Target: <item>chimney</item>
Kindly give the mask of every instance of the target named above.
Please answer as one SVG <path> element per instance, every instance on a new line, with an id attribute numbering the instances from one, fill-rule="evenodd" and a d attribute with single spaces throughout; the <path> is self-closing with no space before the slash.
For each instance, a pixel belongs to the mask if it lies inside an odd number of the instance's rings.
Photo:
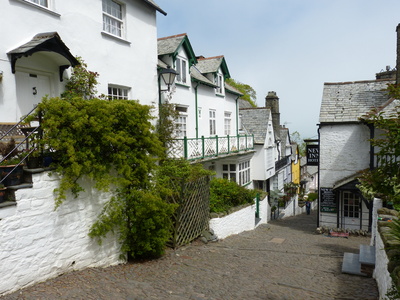
<path id="1" fill-rule="evenodd" d="M 265 99 L 265 107 L 270 109 L 272 114 L 273 127 L 274 127 L 275 134 L 278 134 L 280 127 L 280 121 L 279 102 L 279 98 L 276 93 L 275 91 L 269 91 Z"/>
<path id="2" fill-rule="evenodd" d="M 399 84 L 400 82 L 400 24 L 398 24 L 396 28 L 397 36 L 397 40 L 396 63 L 396 84 Z"/>

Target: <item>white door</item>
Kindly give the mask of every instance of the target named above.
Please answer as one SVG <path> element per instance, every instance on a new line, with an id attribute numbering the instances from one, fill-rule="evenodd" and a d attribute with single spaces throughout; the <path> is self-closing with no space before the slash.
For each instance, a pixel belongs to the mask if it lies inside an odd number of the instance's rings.
<path id="1" fill-rule="evenodd" d="M 356 194 L 349 191 L 342 191 L 342 220 L 342 227 L 349 229 L 360 229 L 361 220 L 362 216 L 361 211 L 361 200 L 360 196 Z"/>
<path id="2" fill-rule="evenodd" d="M 42 98 L 47 95 L 52 96 L 51 87 L 51 81 L 50 76 L 39 74 L 33 71 L 32 72 L 28 72 L 16 71 L 17 95 L 17 120 L 31 111 L 34 107 L 36 105 L 41 102 Z"/>

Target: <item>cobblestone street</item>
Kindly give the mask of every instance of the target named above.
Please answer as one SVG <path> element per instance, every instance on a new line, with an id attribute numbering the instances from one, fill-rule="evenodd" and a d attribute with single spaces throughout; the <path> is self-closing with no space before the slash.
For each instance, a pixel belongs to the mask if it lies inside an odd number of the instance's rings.
<path id="1" fill-rule="evenodd" d="M 198 241 L 174 251 L 170 249 L 163 258 L 157 260 L 105 268 L 97 268 L 69 273 L 0 298 L 1 300 L 22 299 L 128 299 L 132 300 L 151 299 L 193 300 L 230 299 L 350 299 L 379 299 L 375 279 L 342 274 L 341 265 L 344 252 L 358 252 L 359 244 L 369 244 L 369 238 L 363 237 L 337 238 L 316 234 L 316 213 L 312 212 L 311 216 L 306 214 L 272 222 L 267 225 L 261 225 L 256 230 L 229 237 L 221 241 L 205 244 Z"/>

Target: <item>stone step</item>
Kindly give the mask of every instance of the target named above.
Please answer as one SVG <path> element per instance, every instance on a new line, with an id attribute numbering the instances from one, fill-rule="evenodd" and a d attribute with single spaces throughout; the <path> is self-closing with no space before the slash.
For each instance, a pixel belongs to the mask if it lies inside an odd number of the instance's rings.
<path id="1" fill-rule="evenodd" d="M 374 246 L 366 245 L 360 245 L 360 263 L 363 264 L 373 266 L 375 266 L 375 248 Z"/>
<path id="2" fill-rule="evenodd" d="M 342 273 L 350 274 L 354 275 L 363 276 L 367 276 L 367 274 L 361 272 L 361 264 L 359 260 L 359 254 L 351 253 L 344 253 L 343 261 L 342 266 Z"/>

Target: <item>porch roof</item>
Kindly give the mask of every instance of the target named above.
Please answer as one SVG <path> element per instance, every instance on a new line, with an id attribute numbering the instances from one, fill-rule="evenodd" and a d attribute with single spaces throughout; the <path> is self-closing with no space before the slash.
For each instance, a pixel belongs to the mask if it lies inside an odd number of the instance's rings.
<path id="1" fill-rule="evenodd" d="M 79 65 L 79 61 L 71 54 L 68 47 L 64 43 L 61 39 L 57 32 L 49 32 L 45 33 L 40 33 L 36 35 L 28 42 L 8 52 L 11 56 L 11 62 L 12 72 L 15 73 L 15 66 L 17 59 L 18 59 L 24 56 L 26 57 L 38 52 L 44 51 L 45 52 L 52 52 L 57 53 L 67 59 L 71 66 Z"/>

